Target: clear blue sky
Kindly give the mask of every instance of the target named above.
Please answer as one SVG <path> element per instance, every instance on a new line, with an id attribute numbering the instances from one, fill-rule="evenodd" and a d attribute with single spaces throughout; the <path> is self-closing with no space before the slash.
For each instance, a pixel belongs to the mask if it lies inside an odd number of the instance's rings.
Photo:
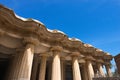
<path id="1" fill-rule="evenodd" d="M 107 52 L 108 52 L 114 56 L 120 53 L 120 0 L 0 0 L 0 3 L 7 7 L 8 7 L 14 10 L 15 13 L 20 16 L 27 18 L 33 18 L 38 20 L 42 22 L 46 25 L 47 28 L 52 29 L 57 29 L 62 31 L 72 38 L 72 37 L 76 38 L 75 37 L 81 40 L 86 43 L 88 43 Z"/>

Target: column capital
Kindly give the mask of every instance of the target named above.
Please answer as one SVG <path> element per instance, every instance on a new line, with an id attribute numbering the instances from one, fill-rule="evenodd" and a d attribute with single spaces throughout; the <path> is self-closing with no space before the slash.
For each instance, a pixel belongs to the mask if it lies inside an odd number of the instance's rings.
<path id="1" fill-rule="evenodd" d="M 50 50 L 54 52 L 54 51 L 57 52 L 62 52 L 63 48 L 60 46 L 53 46 Z"/>
<path id="2" fill-rule="evenodd" d="M 109 62 L 105 62 L 104 65 L 107 66 L 111 66 L 111 63 Z"/>
<path id="3" fill-rule="evenodd" d="M 75 57 L 79 57 L 80 55 L 80 53 L 78 52 L 72 52 L 70 55 L 70 56 Z"/>
<path id="4" fill-rule="evenodd" d="M 86 63 L 85 59 L 79 59 L 78 62 L 81 63 L 85 64 Z"/>
<path id="5" fill-rule="evenodd" d="M 45 53 L 40 53 L 39 56 L 46 57 L 50 56 L 52 54 L 47 53 L 49 54 Z"/>
<path id="6" fill-rule="evenodd" d="M 96 59 L 97 63 L 101 64 L 105 62 L 101 59 Z"/>
<path id="7" fill-rule="evenodd" d="M 102 65 L 102 66 L 104 65 L 100 62 L 96 63 L 98 65 Z"/>
<path id="8" fill-rule="evenodd" d="M 38 45 L 39 44 L 39 40 L 36 39 L 31 37 L 24 37 L 23 42 L 23 43 L 27 44 L 27 43 L 35 45 Z"/>
<path id="9" fill-rule="evenodd" d="M 31 50 L 34 54 L 34 45 L 30 43 L 26 44 L 24 47 L 20 48 L 16 48 L 16 52 L 19 53 L 23 53 L 29 48 L 31 48 Z"/>
<path id="10" fill-rule="evenodd" d="M 87 61 L 94 61 L 95 59 L 94 60 L 93 56 L 86 56 L 85 59 Z"/>

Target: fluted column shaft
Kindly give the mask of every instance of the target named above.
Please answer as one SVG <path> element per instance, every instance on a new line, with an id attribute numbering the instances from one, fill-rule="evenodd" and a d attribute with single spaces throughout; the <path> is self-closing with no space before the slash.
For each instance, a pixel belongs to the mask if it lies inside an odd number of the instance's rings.
<path id="1" fill-rule="evenodd" d="M 47 56 L 42 56 L 41 59 L 40 69 L 39 76 L 39 80 L 45 80 L 46 68 L 46 64 Z"/>
<path id="2" fill-rule="evenodd" d="M 25 51 L 23 55 L 23 58 L 21 60 L 22 62 L 19 70 L 19 74 L 17 79 L 20 80 L 30 80 L 31 72 L 33 59 L 34 53 L 34 45 L 32 44 L 27 44 Z"/>
<path id="3" fill-rule="evenodd" d="M 55 52 L 52 54 L 54 54 L 53 58 L 52 69 L 52 79 L 50 80 L 61 80 L 61 70 L 60 61 L 60 57 L 59 52 Z"/>
<path id="4" fill-rule="evenodd" d="M 92 79 L 94 76 L 94 72 L 93 67 L 91 61 L 87 61 L 88 68 L 88 72 L 89 80 L 93 80 Z"/>
<path id="5" fill-rule="evenodd" d="M 17 53 L 17 55 L 15 57 L 13 64 L 12 63 L 13 67 L 12 65 L 13 72 L 10 72 L 10 75 L 7 80 L 30 80 L 31 72 L 33 57 L 34 53 L 33 55 L 34 51 L 34 45 L 32 44 L 27 44 L 24 53 L 23 51 L 19 53 Z"/>
<path id="6" fill-rule="evenodd" d="M 105 75 L 101 64 L 99 62 L 98 65 L 98 69 L 101 76 L 105 77 Z"/>
<path id="7" fill-rule="evenodd" d="M 17 80 L 18 75 L 19 71 L 19 67 L 21 66 L 21 58 L 23 57 L 22 54 L 24 53 L 18 53 L 16 57 L 16 61 L 15 59 L 16 63 L 14 63 L 13 73 L 12 74 L 10 79 L 7 80 L 14 80 L 12 79 L 16 80 L 15 79 Z"/>
<path id="8" fill-rule="evenodd" d="M 81 80 L 80 68 L 79 67 L 78 58 L 74 56 L 73 58 L 72 56 L 72 62 L 73 74 L 73 80 Z"/>
<path id="9" fill-rule="evenodd" d="M 106 69 L 106 70 L 108 77 L 111 77 L 112 75 L 111 70 L 109 65 L 105 65 Z"/>

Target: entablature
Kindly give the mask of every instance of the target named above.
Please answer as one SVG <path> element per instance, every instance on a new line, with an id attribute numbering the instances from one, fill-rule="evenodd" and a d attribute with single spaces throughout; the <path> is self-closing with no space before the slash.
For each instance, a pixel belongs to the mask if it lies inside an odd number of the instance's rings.
<path id="1" fill-rule="evenodd" d="M 34 47 L 42 46 L 41 45 L 44 44 L 43 46 L 47 46 L 47 50 L 53 46 L 56 46 L 57 45 L 62 47 L 63 48 L 63 52 L 66 51 L 73 52 L 77 51 L 81 53 L 83 55 L 90 55 L 91 57 L 91 59 L 95 57 L 93 56 L 98 56 L 104 59 L 105 60 L 111 60 L 112 58 L 112 56 L 107 54 L 103 51 L 92 46 L 93 45 L 83 43 L 83 42 L 79 40 L 72 38 L 74 39 L 67 38 L 69 37 L 65 34 L 61 32 L 56 30 L 50 31 L 45 27 L 45 25 L 32 19 L 29 19 L 23 20 L 16 15 L 13 11 L 9 9 L 4 7 L 5 6 L 0 5 L 0 35 L 2 35 L 6 34 L 13 37 L 13 38 L 17 38 L 21 40 L 21 41 L 25 39 L 26 40 L 34 44 L 39 44 Z M 3 43 L 0 44 L 4 45 L 4 41 Z M 32 41 L 30 40 L 28 39 L 32 39 Z M 24 38 L 29 38 L 27 39 Z M 38 49 L 37 51 L 39 51 Z"/>

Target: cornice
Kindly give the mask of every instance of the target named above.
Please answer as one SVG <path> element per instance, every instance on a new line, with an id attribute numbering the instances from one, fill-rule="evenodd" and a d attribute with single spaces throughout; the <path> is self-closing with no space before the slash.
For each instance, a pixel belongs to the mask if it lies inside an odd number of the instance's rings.
<path id="1" fill-rule="evenodd" d="M 86 44 L 81 41 L 74 39 L 69 39 L 67 35 L 60 32 L 56 30 L 52 31 L 54 32 L 48 30 L 45 26 L 45 25 L 41 23 L 31 19 L 27 19 L 24 21 L 16 16 L 16 15 L 12 10 L 5 7 L 1 5 L 0 6 L 0 24 L 5 25 L 4 27 L 0 26 L 0 30 L 1 29 L 9 33 L 12 33 L 22 37 L 22 38 L 27 37 L 31 37 L 36 39 L 40 41 L 41 42 L 43 42 L 49 44 L 53 46 L 57 46 L 55 45 L 61 46 L 65 49 L 67 49 L 71 51 L 71 52 L 78 51 L 82 54 L 88 53 L 92 55 L 100 56 L 104 56 L 105 53 L 106 52 L 100 51 L 102 52 L 97 51 L 96 48 L 88 44 Z M 111 59 L 110 55 L 105 55 L 106 57 L 108 56 L 108 59 Z M 97 55 L 98 54 L 100 55 Z"/>

